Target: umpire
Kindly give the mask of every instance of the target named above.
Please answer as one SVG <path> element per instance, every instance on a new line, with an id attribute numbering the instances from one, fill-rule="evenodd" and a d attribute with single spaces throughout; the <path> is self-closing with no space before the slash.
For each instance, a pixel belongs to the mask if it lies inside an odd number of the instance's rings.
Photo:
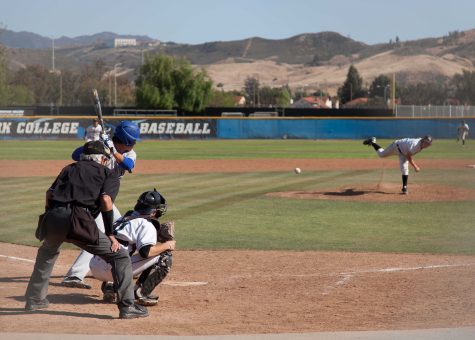
<path id="1" fill-rule="evenodd" d="M 41 216 L 36 235 L 43 242 L 38 251 L 33 272 L 30 278 L 26 292 L 26 301 L 25 310 L 32 311 L 48 307 L 49 303 L 46 298 L 48 290 L 49 279 L 55 262 L 60 252 L 60 247 L 63 242 L 69 242 L 91 253 L 99 256 L 111 265 L 118 296 L 119 318 L 126 319 L 144 317 L 148 316 L 147 308 L 134 303 L 131 262 L 127 250 L 122 249 L 112 233 L 113 215 L 112 206 L 119 189 L 119 178 L 110 170 L 104 166 L 110 156 L 110 150 L 100 141 L 86 142 L 80 161 L 70 164 L 63 169 L 46 193 L 46 209 L 45 214 Z M 105 227 L 105 234 L 100 231 L 95 224 L 94 218 L 101 212 Z"/>

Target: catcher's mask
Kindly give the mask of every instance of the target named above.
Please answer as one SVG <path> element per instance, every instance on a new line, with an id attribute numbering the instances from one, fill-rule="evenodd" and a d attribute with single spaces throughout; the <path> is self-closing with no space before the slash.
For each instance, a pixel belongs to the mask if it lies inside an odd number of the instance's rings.
<path id="1" fill-rule="evenodd" d="M 152 215 L 157 218 L 158 218 L 165 214 L 167 207 L 166 201 L 164 197 L 160 193 L 154 189 L 154 191 L 147 191 L 141 194 L 137 201 L 136 206 L 135 204 L 134 210 L 138 212 L 143 215 Z"/>

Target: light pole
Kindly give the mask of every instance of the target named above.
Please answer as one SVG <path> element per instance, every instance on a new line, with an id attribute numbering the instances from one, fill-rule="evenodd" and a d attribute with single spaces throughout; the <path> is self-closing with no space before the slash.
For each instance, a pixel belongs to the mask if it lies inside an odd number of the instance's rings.
<path id="1" fill-rule="evenodd" d="M 52 39 L 52 71 L 54 74 L 55 70 L 55 53 L 54 38 L 50 38 Z"/>
<path id="2" fill-rule="evenodd" d="M 114 64 L 114 105 L 116 108 L 117 104 L 117 66 L 119 66 L 123 63 L 118 63 Z"/>
<path id="3" fill-rule="evenodd" d="M 62 77 L 62 72 L 60 71 L 58 71 L 60 79 L 60 97 L 59 102 L 60 106 L 62 106 L 63 100 L 63 94 Z"/>
<path id="4" fill-rule="evenodd" d="M 384 99 L 386 107 L 388 106 L 387 99 L 386 91 L 388 88 L 389 90 L 391 86 L 388 84 L 384 87 Z"/>
<path id="5" fill-rule="evenodd" d="M 109 88 L 109 108 L 112 104 L 112 87 L 111 74 L 112 70 L 109 70 L 108 74 Z"/>
<path id="6" fill-rule="evenodd" d="M 383 85 L 379 85 L 375 86 L 378 88 L 382 88 L 383 87 L 383 92 L 384 102 L 387 109 L 388 104 L 387 101 L 387 90 L 391 88 L 391 85 L 390 84 L 386 84 L 385 86 L 384 84 L 384 88 Z"/>

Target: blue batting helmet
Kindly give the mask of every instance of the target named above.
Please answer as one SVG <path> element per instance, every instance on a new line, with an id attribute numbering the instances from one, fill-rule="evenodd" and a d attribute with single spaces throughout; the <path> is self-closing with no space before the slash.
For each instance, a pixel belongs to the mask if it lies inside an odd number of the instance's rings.
<path id="1" fill-rule="evenodd" d="M 130 146 L 134 145 L 136 141 L 140 141 L 140 130 L 137 124 L 133 122 L 129 121 L 121 121 L 119 125 L 115 129 L 114 134 L 114 138 L 126 146 Z"/>

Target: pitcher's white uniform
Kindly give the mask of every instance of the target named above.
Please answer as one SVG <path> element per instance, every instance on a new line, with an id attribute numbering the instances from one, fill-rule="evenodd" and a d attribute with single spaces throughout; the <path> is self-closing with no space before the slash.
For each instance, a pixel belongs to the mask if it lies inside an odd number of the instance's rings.
<path id="1" fill-rule="evenodd" d="M 148 245 L 152 246 L 157 243 L 157 231 L 154 225 L 144 218 L 136 218 L 121 224 L 119 219 L 116 223 L 117 226 L 114 231 L 114 234 L 117 239 L 121 241 L 121 247 L 128 248 L 129 254 L 135 250 L 139 251 L 143 247 Z M 111 266 L 98 256 L 94 256 L 90 262 L 90 268 L 93 276 L 97 279 L 103 281 L 113 281 Z M 131 256 L 132 268 L 134 276 L 141 273 L 146 269 L 157 263 L 160 259 L 160 255 L 144 259 L 140 254 L 137 253 Z M 138 212 L 134 212 L 131 216 L 137 216 Z"/>
<path id="2" fill-rule="evenodd" d="M 409 162 L 407 157 L 414 155 L 422 150 L 421 147 L 421 142 L 422 138 L 404 138 L 395 141 L 385 148 L 386 149 L 381 148 L 377 150 L 378 156 L 383 158 L 394 155 L 398 155 L 399 157 L 400 170 L 403 175 L 409 175 Z"/>

